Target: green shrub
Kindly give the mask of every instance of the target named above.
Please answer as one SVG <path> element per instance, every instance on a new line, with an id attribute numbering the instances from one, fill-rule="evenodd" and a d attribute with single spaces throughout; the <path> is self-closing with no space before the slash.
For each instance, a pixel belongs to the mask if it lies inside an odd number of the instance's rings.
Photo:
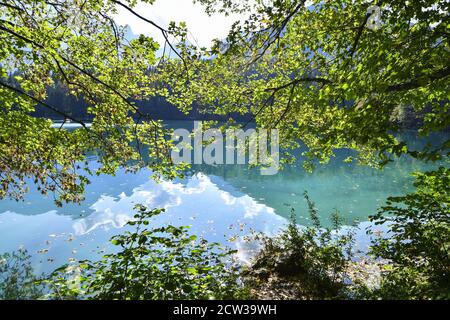
<path id="1" fill-rule="evenodd" d="M 386 236 L 375 238 L 372 248 L 372 254 L 378 258 L 387 259 L 392 263 L 390 271 L 384 276 L 380 289 L 373 293 L 377 297 L 387 299 L 450 299 L 450 293 L 450 169 L 441 167 L 437 170 L 423 173 L 417 173 L 415 185 L 416 191 L 405 196 L 388 198 L 387 204 L 379 210 L 378 214 L 369 218 L 378 225 L 385 224 L 389 231 Z"/>
<path id="2" fill-rule="evenodd" d="M 56 270 L 49 278 L 44 281 L 50 288 L 49 298 L 58 299 L 122 299 L 126 300 L 175 299 L 221 299 L 246 298 L 246 292 L 239 280 L 239 272 L 238 267 L 233 258 L 234 251 L 222 248 L 216 243 L 209 243 L 193 235 L 189 235 L 186 227 L 179 227 L 169 226 L 147 229 L 148 219 L 165 211 L 160 209 L 150 210 L 143 206 L 138 206 L 135 220 L 128 222 L 128 225 L 135 226 L 137 231 L 115 236 L 111 239 L 111 243 L 120 248 L 117 253 L 106 255 L 98 262 L 84 261 L 74 266 L 64 266 Z"/>
<path id="3" fill-rule="evenodd" d="M 353 242 L 353 235 L 349 233 L 345 235 L 339 235 L 334 231 L 340 227 L 341 222 L 337 213 L 332 214 L 333 228 L 323 228 L 316 208 L 305 191 L 305 198 L 309 207 L 309 214 L 313 223 L 311 227 L 302 228 L 297 225 L 293 209 L 290 224 L 277 236 L 272 238 L 263 236 L 262 241 L 263 246 L 247 273 L 247 282 L 254 287 L 254 292 L 259 295 L 258 291 L 266 291 L 268 296 L 276 298 L 325 299 L 335 299 L 348 297 L 348 285 L 346 281 L 345 272 L 352 255 L 351 250 Z"/>

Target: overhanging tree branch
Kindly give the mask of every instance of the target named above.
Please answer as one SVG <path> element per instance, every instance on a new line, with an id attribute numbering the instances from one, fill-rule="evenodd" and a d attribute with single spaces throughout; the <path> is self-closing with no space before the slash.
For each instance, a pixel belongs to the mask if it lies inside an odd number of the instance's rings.
<path id="1" fill-rule="evenodd" d="M 117 90 L 110 85 L 103 81 L 77 65 L 70 60 L 58 53 L 57 53 L 59 58 L 73 67 L 80 72 L 89 77 L 93 80 L 107 88 L 122 99 L 125 103 L 135 110 L 136 113 L 145 118 L 150 120 L 153 124 L 155 121 L 148 116 L 141 113 L 138 108 L 134 105 L 122 94 Z M 17 33 L 16 32 L 5 27 L 0 24 L 0 30 L 7 32 L 22 40 L 26 42 L 34 45 L 40 49 L 45 50 L 45 46 L 42 45 L 24 36 Z M 57 58 L 51 56 L 55 59 Z"/>
<path id="2" fill-rule="evenodd" d="M 325 78 L 317 77 L 304 77 L 302 78 L 297 78 L 283 85 L 277 87 L 273 87 L 267 88 L 264 91 L 266 92 L 275 91 L 275 92 L 286 88 L 292 86 L 294 86 L 300 83 L 307 82 L 327 84 L 333 83 L 329 80 Z"/>
<path id="3" fill-rule="evenodd" d="M 357 34 L 355 38 L 351 49 L 349 53 L 349 58 L 352 59 L 356 51 L 360 40 L 362 36 L 364 30 L 370 17 L 371 17 L 372 13 L 368 12 L 367 12 L 364 18 L 357 31 Z M 377 6 L 381 6 L 382 4 L 382 0 L 378 1 Z"/>
<path id="4" fill-rule="evenodd" d="M 285 117 L 288 113 L 290 109 L 292 102 L 294 94 L 294 91 L 296 87 L 296 85 L 292 85 L 290 92 L 290 93 L 287 105 L 285 109 L 280 117 L 276 122 L 273 127 L 275 127 L 275 129 L 278 125 Z"/>
<path id="5" fill-rule="evenodd" d="M 53 106 L 52 106 L 45 102 L 27 93 L 22 90 L 3 82 L 4 81 L 0 81 L 0 86 L 1 86 L 20 95 L 24 96 L 30 99 L 38 104 L 43 106 L 64 117 L 71 120 L 72 121 L 79 124 L 85 129 L 89 132 L 89 129 L 86 124 L 82 121 L 75 118 L 70 115 L 65 113 L 61 111 L 57 108 Z"/>
<path id="6" fill-rule="evenodd" d="M 0 6 L 8 7 L 8 8 L 23 12 L 26 11 L 21 8 L 8 3 L 0 2 Z"/>
<path id="7" fill-rule="evenodd" d="M 442 69 L 436 72 L 429 75 L 424 75 L 416 77 L 410 81 L 403 83 L 388 86 L 387 91 L 390 92 L 397 92 L 406 91 L 414 89 L 425 86 L 429 84 L 434 81 L 442 79 L 450 75 L 450 66 Z"/>
<path id="8" fill-rule="evenodd" d="M 258 53 L 256 57 L 246 64 L 246 68 L 247 67 L 255 63 L 264 56 L 267 51 L 275 42 L 279 41 L 283 31 L 286 27 L 289 22 L 297 12 L 298 12 L 303 8 L 306 1 L 302 0 L 296 5 L 293 9 L 282 21 L 279 25 L 272 28 L 265 28 L 262 32 L 272 29 L 269 34 L 267 39 L 263 43 L 261 47 L 262 51 Z"/>

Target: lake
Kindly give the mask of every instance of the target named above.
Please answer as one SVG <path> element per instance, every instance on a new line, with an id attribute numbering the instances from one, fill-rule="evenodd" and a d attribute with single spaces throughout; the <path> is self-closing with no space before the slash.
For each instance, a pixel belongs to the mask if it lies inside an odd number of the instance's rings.
<path id="1" fill-rule="evenodd" d="M 59 208 L 54 205 L 51 197 L 45 198 L 32 187 L 23 202 L 0 200 L 0 253 L 15 250 L 22 246 L 31 254 L 34 267 L 39 271 L 49 271 L 73 259 L 93 258 L 98 254 L 109 250 L 108 238 L 124 230 L 123 225 L 134 215 L 133 208 L 134 204 L 143 204 L 152 207 L 166 208 L 166 212 L 155 219 L 154 224 L 191 225 L 191 232 L 212 241 L 218 241 L 239 249 L 240 258 L 244 261 L 248 258 L 248 243 L 244 238 L 252 230 L 273 234 L 285 224 L 292 208 L 295 209 L 298 223 L 306 226 L 309 222 L 303 192 L 308 191 L 310 197 L 316 204 L 325 225 L 329 224 L 329 214 L 336 209 L 350 226 L 355 220 L 364 223 L 390 195 L 399 195 L 412 190 L 412 171 L 435 169 L 439 164 L 429 164 L 407 157 L 403 157 L 387 165 L 382 171 L 341 162 L 350 152 L 342 149 L 328 165 L 318 167 L 312 174 L 304 171 L 300 165 L 293 165 L 273 176 L 261 176 L 258 169 L 248 169 L 245 165 L 193 166 L 185 180 L 155 182 L 149 178 L 151 174 L 147 169 L 134 174 L 121 170 L 114 176 L 91 177 L 92 183 L 86 187 L 86 200 L 79 205 L 71 204 Z M 416 138 L 414 132 L 403 136 L 418 146 L 425 142 Z M 357 234 L 361 246 L 366 246 L 363 230 Z M 92 167 L 98 166 L 93 156 L 89 161 Z M 173 127 L 187 124 L 172 122 Z M 436 139 L 445 138 L 437 135 Z"/>

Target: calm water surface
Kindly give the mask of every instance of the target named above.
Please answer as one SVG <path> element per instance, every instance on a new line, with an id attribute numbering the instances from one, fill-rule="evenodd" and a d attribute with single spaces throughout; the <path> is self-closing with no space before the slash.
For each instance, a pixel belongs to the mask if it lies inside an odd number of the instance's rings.
<path id="1" fill-rule="evenodd" d="M 274 176 L 260 176 L 258 170 L 251 170 L 241 165 L 207 166 L 194 166 L 185 180 L 167 181 L 156 183 L 150 179 L 151 172 L 143 170 L 135 174 L 119 171 L 116 176 L 91 177 L 92 182 L 86 189 L 86 200 L 80 205 L 70 204 L 58 209 L 49 198 L 45 198 L 32 188 L 23 202 L 0 200 L 0 252 L 11 251 L 23 246 L 32 254 L 33 265 L 40 271 L 49 271 L 73 258 L 78 259 L 92 258 L 100 252 L 109 250 L 108 239 L 113 235 L 123 231 L 123 226 L 133 215 L 133 206 L 138 203 L 153 207 L 162 207 L 168 210 L 155 220 L 154 224 L 170 223 L 176 225 L 191 225 L 191 232 L 210 240 L 226 243 L 239 249 L 243 260 L 247 259 L 246 252 L 247 243 L 242 239 L 252 229 L 272 234 L 285 224 L 291 207 L 295 208 L 299 224 L 308 225 L 306 206 L 302 193 L 306 190 L 316 203 L 325 224 L 329 223 L 329 214 L 337 209 L 350 225 L 355 220 L 363 222 L 391 195 L 399 195 L 412 190 L 412 171 L 431 169 L 436 166 L 405 157 L 390 164 L 382 171 L 344 163 L 340 161 L 348 155 L 348 151 L 340 151 L 335 159 L 330 164 L 320 167 L 312 174 L 306 173 L 298 166 L 289 167 Z M 231 235 L 238 235 L 237 240 L 229 241 Z M 415 139 L 413 134 L 408 134 L 405 139 Z M 92 158 L 91 165 L 95 167 L 97 162 Z M 364 244 L 363 235 L 361 231 L 360 242 Z M 418 146 L 424 142 L 417 140 Z"/>

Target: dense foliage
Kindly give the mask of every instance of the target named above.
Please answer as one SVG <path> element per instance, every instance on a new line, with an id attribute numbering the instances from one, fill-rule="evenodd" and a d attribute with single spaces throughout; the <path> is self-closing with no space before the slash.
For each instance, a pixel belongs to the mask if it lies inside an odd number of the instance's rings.
<path id="1" fill-rule="evenodd" d="M 450 299 L 450 169 L 442 167 L 435 171 L 417 174 L 417 179 L 415 183 L 417 190 L 404 196 L 389 198 L 386 206 L 382 207 L 379 213 L 371 218 L 375 223 L 389 226 L 388 233 L 381 238 L 377 238 L 372 248 L 372 253 L 378 258 L 388 259 L 392 264 L 392 269 L 384 278 L 380 290 L 374 294 L 389 299 Z"/>
<path id="2" fill-rule="evenodd" d="M 154 96 L 158 90 L 167 90 L 162 86 L 158 87 L 156 83 L 161 83 L 156 73 L 148 71 L 165 58 L 156 60 L 155 53 L 159 45 L 150 38 L 142 35 L 129 41 L 124 38 L 124 28 L 116 25 L 113 19 L 119 1 L 103 0 L 88 1 L 66 0 L 45 1 L 41 0 L 16 0 L 0 3 L 0 150 L 0 198 L 8 197 L 20 199 L 26 189 L 26 181 L 34 181 L 45 195 L 49 192 L 55 195 L 56 203 L 82 201 L 88 174 L 92 173 L 84 161 L 87 153 L 96 152 L 102 165 L 95 173 L 113 173 L 120 166 L 133 170 L 143 166 L 148 166 L 158 173 L 170 178 L 176 174 L 169 156 L 170 143 L 160 121 L 156 121 L 140 111 L 133 101 L 137 99 L 145 101 Z M 64 112 L 64 108 L 54 106 L 47 102 L 48 89 L 56 81 L 62 83 L 73 96 L 86 102 L 93 124 L 89 127 L 80 119 Z M 36 109 L 47 109 L 57 113 L 64 119 L 81 125 L 81 129 L 71 132 L 53 126 L 49 119 L 33 117 Z M 154 24 L 167 39 L 169 31 Z M 125 6 L 136 5 L 136 1 L 119 2 Z M 12 73 L 17 73 L 13 83 L 6 81 Z M 150 156 L 152 161 L 144 161 L 144 156 Z"/>
<path id="3" fill-rule="evenodd" d="M 187 84 L 177 73 L 179 61 L 172 61 L 173 69 L 165 68 L 174 91 L 173 102 L 185 109 L 194 100 L 199 101 L 206 112 L 226 114 L 232 111 L 252 113 L 258 126 L 266 128 L 278 128 L 281 133 L 281 144 L 287 148 L 306 145 L 307 169 L 316 164 L 315 159 L 326 163 L 338 148 L 350 148 L 358 151 L 358 157 L 346 159 L 373 165 L 383 165 L 397 155 L 406 154 L 432 160 L 439 159 L 448 152 L 448 140 L 440 145 L 431 145 L 419 150 L 410 147 L 406 142 L 397 140 L 395 133 L 400 129 L 393 120 L 404 108 L 412 108 L 417 112 L 426 114 L 419 132 L 424 135 L 449 128 L 450 122 L 449 103 L 449 69 L 448 62 L 450 58 L 448 1 L 439 0 L 417 1 L 299 1 L 289 0 L 244 2 L 238 1 L 198 0 L 206 5 L 209 11 L 233 12 L 243 10 L 253 12 L 246 21 L 235 24 L 226 40 L 216 42 L 213 48 L 200 53 L 192 45 L 185 48 L 194 56 L 206 56 L 211 59 L 198 59 L 194 67 L 197 71 Z M 381 14 L 375 17 L 368 8 L 377 4 Z"/>
<path id="4" fill-rule="evenodd" d="M 450 122 L 448 107 L 449 48 L 448 29 L 448 2 L 442 0 L 400 1 L 301 1 L 287 0 L 246 2 L 230 0 L 199 0 L 209 13 L 252 12 L 246 21 L 234 24 L 227 39 L 216 42 L 212 48 L 198 48 L 189 41 L 186 25 L 171 23 L 165 29 L 133 11 L 136 1 L 97 0 L 79 1 L 14 0 L 0 5 L 0 79 L 0 144 L 2 151 L 0 159 L 0 196 L 20 199 L 26 188 L 27 177 L 35 181 L 43 193 L 53 192 L 57 202 L 82 200 L 89 169 L 83 161 L 87 152 L 97 152 L 103 166 L 95 173 L 113 173 L 120 165 L 131 170 L 147 165 L 157 173 L 173 179 L 178 172 L 171 162 L 169 151 L 172 146 L 160 122 L 141 112 L 133 101 L 161 96 L 184 112 L 189 112 L 196 102 L 206 114 L 226 116 L 233 124 L 238 114 L 250 114 L 259 127 L 280 129 L 282 147 L 294 148 L 301 144 L 307 146 L 305 166 L 310 169 L 316 161 L 327 162 L 336 148 L 351 148 L 358 151 L 357 161 L 373 165 L 382 165 L 397 155 L 407 153 L 415 157 L 436 160 L 448 152 L 448 141 L 416 150 L 394 136 L 399 128 L 393 120 L 407 108 L 424 115 L 420 133 L 425 135 L 448 128 Z M 145 36 L 126 41 L 123 27 L 116 26 L 113 17 L 119 5 L 161 32 L 166 40 L 163 55 L 157 59 L 154 52 L 162 45 Z M 86 101 L 92 124 L 89 128 L 81 120 L 46 102 L 49 86 L 55 81 L 63 84 L 73 96 Z M 49 109 L 70 121 L 82 124 L 82 129 L 71 133 L 52 127 L 50 121 L 31 116 L 38 109 Z M 371 5 L 379 5 L 381 16 L 374 16 L 368 10 Z M 14 85 L 5 80 L 14 72 L 19 72 Z M 149 153 L 151 161 L 144 161 L 143 153 Z M 293 160 L 287 154 L 284 161 Z"/>

